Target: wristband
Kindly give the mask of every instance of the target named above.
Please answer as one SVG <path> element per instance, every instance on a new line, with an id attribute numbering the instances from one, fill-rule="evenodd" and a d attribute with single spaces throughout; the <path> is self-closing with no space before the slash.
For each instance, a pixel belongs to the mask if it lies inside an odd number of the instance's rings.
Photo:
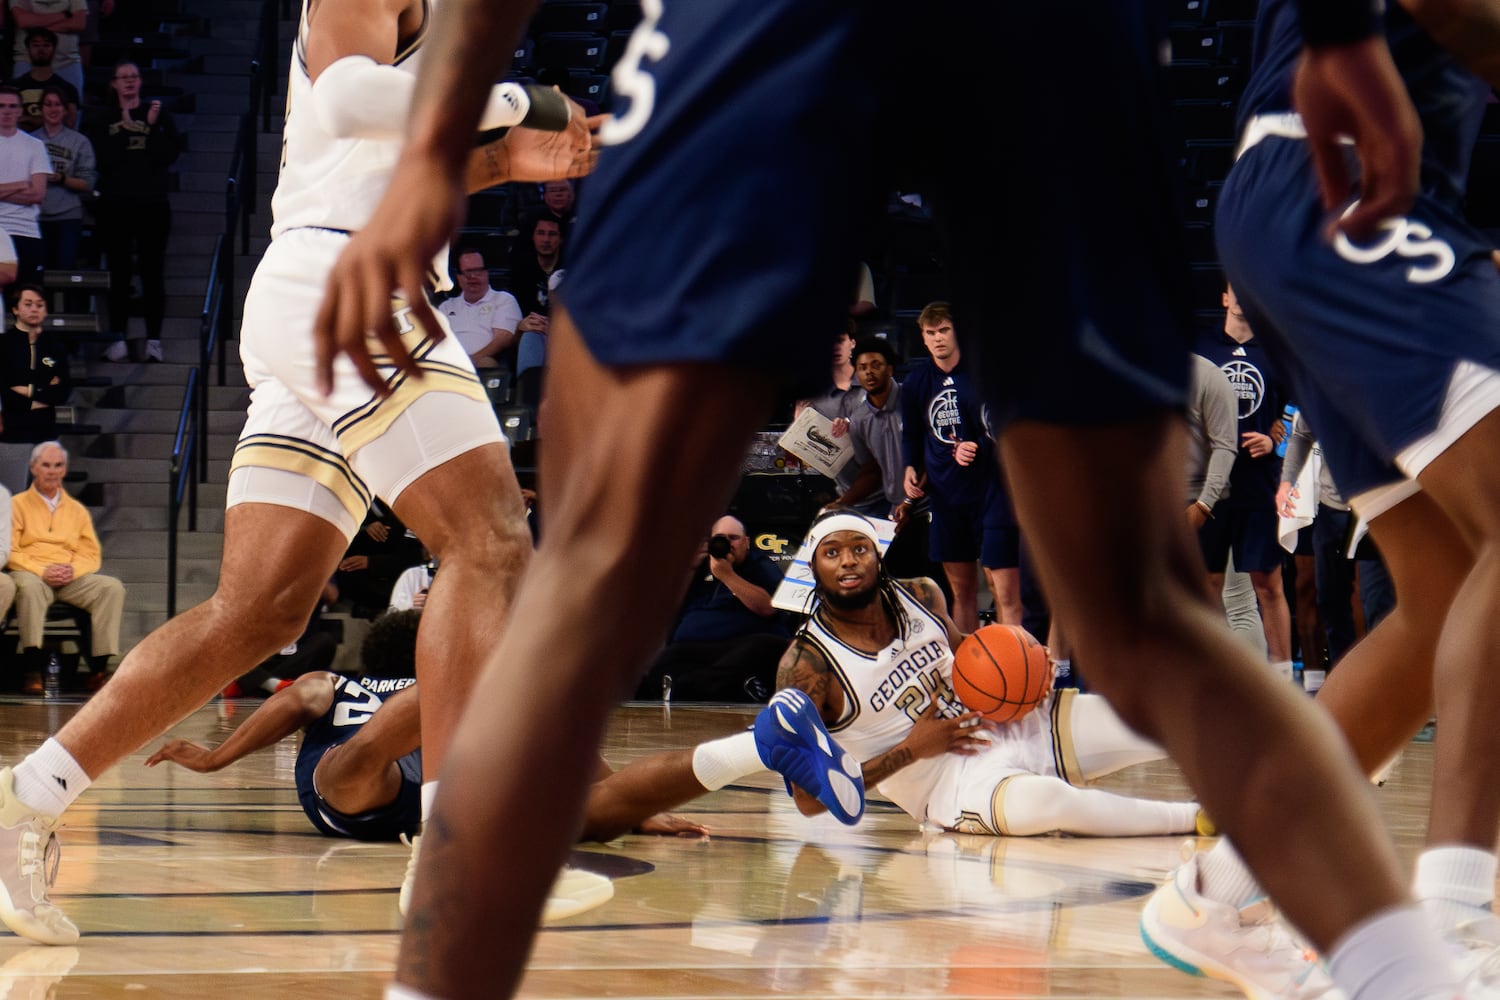
<path id="1" fill-rule="evenodd" d="M 530 103 L 520 123 L 522 126 L 544 131 L 561 131 L 566 129 L 571 117 L 571 109 L 565 96 L 553 88 L 536 85 L 525 85 L 525 91 Z"/>
<path id="2" fill-rule="evenodd" d="M 1347 44 L 1364 40 L 1378 33 L 1381 29 L 1385 7 L 1384 0 L 1299 0 L 1298 7 L 1300 28 L 1305 44 L 1312 47 Z"/>

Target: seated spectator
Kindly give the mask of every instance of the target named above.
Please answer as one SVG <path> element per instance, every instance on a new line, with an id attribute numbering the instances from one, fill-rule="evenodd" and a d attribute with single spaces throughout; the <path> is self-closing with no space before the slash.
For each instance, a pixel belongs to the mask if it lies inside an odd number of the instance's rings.
<path id="1" fill-rule="evenodd" d="M 50 62 L 51 69 L 71 85 L 76 93 L 81 92 L 85 83 L 80 42 L 88 21 L 88 0 L 10 0 L 9 7 L 17 32 L 13 56 L 13 73 L 24 76 L 32 69 L 31 30 L 41 28 L 53 33 L 55 43 Z"/>
<path id="2" fill-rule="evenodd" d="M 549 325 L 548 303 L 554 286 L 553 280 L 560 273 L 563 238 L 561 226 L 549 212 L 534 216 L 522 229 L 525 241 L 516 247 L 510 273 L 510 290 L 517 300 L 522 318 L 515 329 L 520 335 L 517 350 L 515 399 L 533 407 L 540 401 Z"/>
<path id="3" fill-rule="evenodd" d="M 786 623 L 771 601 L 783 575 L 771 558 L 752 549 L 742 521 L 727 514 L 714 523 L 711 536 L 698 551 L 699 563 L 669 640 L 637 689 L 636 698 L 764 702 L 775 688 L 775 669 L 791 635 Z"/>
<path id="4" fill-rule="evenodd" d="M 42 694 L 43 637 L 46 614 L 53 601 L 61 600 L 89 614 L 91 620 L 92 646 L 88 659 L 93 689 L 103 682 L 108 660 L 119 652 L 119 633 L 126 589 L 118 579 L 101 573 L 101 548 L 88 510 L 61 487 L 68 467 L 68 454 L 57 441 L 37 444 L 31 462 L 32 486 L 12 499 L 12 529 L 6 576 L 0 578 L 0 606 L 14 601 L 24 673 L 23 692 Z"/>
<path id="5" fill-rule="evenodd" d="M 20 130 L 21 96 L 16 87 L 0 84 L 0 227 L 11 237 L 18 259 L 19 280 L 40 283 L 44 254 L 39 224 L 40 206 L 45 197 L 48 178 L 55 172 L 44 143 Z"/>
<path id="6" fill-rule="evenodd" d="M 424 562 L 407 568 L 397 579 L 391 590 L 388 611 L 394 612 L 399 611 L 422 610 L 439 567 L 439 563 L 424 547 L 423 552 Z"/>
<path id="7" fill-rule="evenodd" d="M 509 368 L 502 360 L 516 338 L 516 329 L 521 319 L 520 308 L 514 295 L 491 287 L 489 272 L 482 253 L 465 247 L 458 255 L 458 282 L 460 293 L 439 303 L 438 309 L 448 320 L 450 329 L 477 368 Z"/>
<path id="8" fill-rule="evenodd" d="M 547 213 L 558 222 L 565 237 L 576 216 L 575 212 L 576 190 L 573 181 L 566 179 L 545 182 L 542 186 L 542 203 Z"/>
<path id="9" fill-rule="evenodd" d="M 30 57 L 30 69 L 15 77 L 10 83 L 20 91 L 23 105 L 19 128 L 29 133 L 34 132 L 43 125 L 42 101 L 46 88 L 56 89 L 61 96 L 64 107 L 63 121 L 69 128 L 76 126 L 80 103 L 79 89 L 54 71 L 53 62 L 58 36 L 48 28 L 32 28 L 25 32 L 25 44 Z"/>
<path id="10" fill-rule="evenodd" d="M 224 697 L 254 696 L 268 697 L 306 673 L 330 669 L 337 653 L 339 643 L 330 632 L 323 627 L 322 617 L 339 597 L 338 587 L 331 579 L 325 586 L 321 599 L 311 614 L 307 625 L 298 638 L 229 685 L 223 692 Z"/>
<path id="11" fill-rule="evenodd" d="M 57 438 L 56 406 L 68 402 L 72 388 L 66 345 L 59 336 L 46 328 L 47 306 L 41 288 L 26 283 L 13 289 L 12 300 L 13 327 L 0 337 L 0 443 L 34 445 Z"/>
<path id="12" fill-rule="evenodd" d="M 44 269 L 71 270 L 77 268 L 83 228 L 84 198 L 91 197 L 97 177 L 96 161 L 92 144 L 84 135 L 65 124 L 65 97 L 58 88 L 47 87 L 41 97 L 42 126 L 31 134 L 44 144 L 53 167 L 40 208 L 39 226 L 43 239 Z"/>
<path id="13" fill-rule="evenodd" d="M 123 338 L 105 353 L 109 360 L 163 361 L 160 337 L 165 316 L 166 298 L 164 267 L 171 222 L 169 201 L 170 169 L 182 149 L 175 121 L 159 100 L 142 101 L 141 72 L 136 62 L 126 60 L 116 66 L 111 84 L 113 99 L 96 115 L 86 133 L 92 141 L 98 166 L 96 213 L 110 275 L 108 300 L 109 326 Z M 142 291 L 146 339 L 127 344 L 132 282 L 138 265 Z"/>
<path id="14" fill-rule="evenodd" d="M 355 617 L 373 619 L 387 608 L 392 587 L 404 569 L 425 558 L 423 546 L 393 512 L 377 498 L 372 504 L 359 532 L 351 542 L 334 578 L 339 594 L 351 603 L 351 612 Z"/>

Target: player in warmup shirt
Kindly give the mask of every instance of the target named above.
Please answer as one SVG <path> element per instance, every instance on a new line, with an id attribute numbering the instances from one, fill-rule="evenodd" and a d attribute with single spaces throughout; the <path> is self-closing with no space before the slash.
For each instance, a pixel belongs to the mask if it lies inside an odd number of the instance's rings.
<path id="1" fill-rule="evenodd" d="M 1003 725 L 984 721 L 960 703 L 952 687 L 953 651 L 965 637 L 948 616 L 943 595 L 931 579 L 893 581 L 884 571 L 875 543 L 875 529 L 862 515 L 836 508 L 815 521 L 809 535 L 816 597 L 811 614 L 779 665 L 777 687 L 801 689 L 814 701 L 831 733 L 863 764 L 864 780 L 917 820 L 962 833 L 1026 836 L 1053 832 L 1102 836 L 1124 836 L 1206 832 L 1196 803 L 1143 800 L 1080 786 L 1129 765 L 1164 758 L 1163 750 L 1130 731 L 1099 696 L 1064 689 L 1053 692 L 1021 719 Z M 816 802 L 798 793 L 803 811 L 821 811 Z"/>
<path id="2" fill-rule="evenodd" d="M 331 394 L 318 391 L 310 333 L 330 267 L 391 182 L 415 85 L 415 65 L 430 12 L 424 0 L 385 4 L 375 14 L 363 0 L 320 0 L 304 9 L 291 62 L 281 173 L 273 199 L 272 241 L 255 271 L 245 302 L 240 351 L 253 395 L 229 475 L 223 556 L 215 595 L 146 636 L 125 658 L 109 684 L 14 770 L 0 770 L 0 921 L 15 932 L 40 943 L 70 944 L 78 928 L 47 897 L 47 867 L 34 859 L 56 855 L 58 816 L 101 774 L 297 636 L 378 493 L 442 560 L 445 569 L 429 599 L 418 644 L 416 676 L 446 696 L 422 705 L 424 763 L 435 777 L 483 654 L 497 644 L 510 595 L 533 547 L 521 495 L 496 417 L 466 355 L 454 340 L 409 329 L 403 344 L 418 360 L 402 369 L 383 356 L 361 370 L 380 384 L 373 389 L 351 363 L 340 364 Z M 517 179 L 537 181 L 589 170 L 595 153 L 583 110 L 556 93 L 503 84 L 487 90 L 493 108 L 482 125 L 531 124 L 470 152 L 472 188 Z M 383 300 L 389 317 L 405 317 L 404 299 L 424 297 L 420 281 Z"/>

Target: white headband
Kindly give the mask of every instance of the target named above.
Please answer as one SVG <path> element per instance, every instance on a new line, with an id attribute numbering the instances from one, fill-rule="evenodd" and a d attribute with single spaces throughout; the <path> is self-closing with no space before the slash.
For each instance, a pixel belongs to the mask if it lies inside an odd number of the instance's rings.
<path id="1" fill-rule="evenodd" d="M 832 533 L 840 531 L 853 531 L 867 536 L 873 543 L 878 541 L 877 531 L 872 523 L 861 515 L 850 513 L 840 513 L 817 522 L 809 532 L 808 541 L 814 554 L 825 538 Z"/>

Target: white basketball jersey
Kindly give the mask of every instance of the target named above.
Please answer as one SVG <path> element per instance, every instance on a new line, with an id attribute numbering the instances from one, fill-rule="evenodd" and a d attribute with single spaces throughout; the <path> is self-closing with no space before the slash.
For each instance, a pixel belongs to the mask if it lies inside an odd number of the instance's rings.
<path id="1" fill-rule="evenodd" d="M 874 655 L 854 648 L 834 637 L 816 613 L 807 621 L 799 635 L 820 648 L 844 687 L 846 699 L 845 715 L 829 729 L 856 759 L 864 763 L 888 751 L 905 737 L 934 696 L 938 699 L 940 717 L 959 717 L 965 710 L 951 688 L 953 654 L 944 625 L 898 583 L 895 588 L 908 619 L 907 632 Z M 879 791 L 914 817 L 922 818 L 939 773 L 947 766 L 946 754 L 915 762 L 879 784 Z"/>
<path id="2" fill-rule="evenodd" d="M 277 186 L 272 199 L 272 238 L 292 228 L 311 227 L 356 231 L 364 226 L 387 188 L 402 145 L 399 140 L 337 139 L 324 129 L 313 112 L 310 79 L 306 62 L 308 11 L 304 0 L 289 76 L 281 161 Z M 393 54 L 392 64 L 409 73 L 416 74 L 419 47 L 431 18 L 435 0 L 426 0 L 422 26 L 414 36 L 398 41 L 398 51 Z"/>

